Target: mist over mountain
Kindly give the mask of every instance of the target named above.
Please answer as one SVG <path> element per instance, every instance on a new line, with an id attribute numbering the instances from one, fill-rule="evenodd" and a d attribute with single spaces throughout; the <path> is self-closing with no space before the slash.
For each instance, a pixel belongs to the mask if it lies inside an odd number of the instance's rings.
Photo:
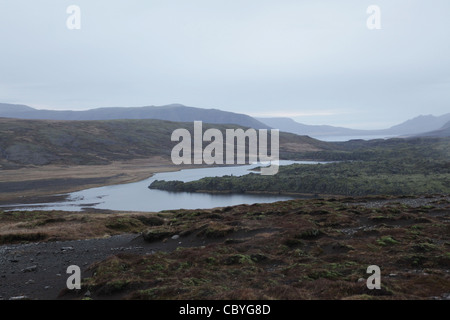
<path id="1" fill-rule="evenodd" d="M 314 136 L 318 137 L 323 136 L 358 135 L 366 134 L 367 131 L 363 130 L 356 130 L 342 127 L 338 127 L 327 125 L 308 125 L 296 122 L 294 119 L 281 117 L 279 118 L 255 118 L 258 120 L 273 128 L 275 128 L 288 132 L 298 134 Z"/>
<path id="2" fill-rule="evenodd" d="M 439 116 L 427 115 L 421 115 L 412 119 L 408 120 L 401 124 L 392 127 L 386 130 L 387 131 L 392 134 L 414 134 L 426 132 L 439 129 L 443 127 L 446 123 L 450 121 L 450 113 Z"/>
<path id="3" fill-rule="evenodd" d="M 185 122 L 202 121 L 206 123 L 229 124 L 234 124 L 257 129 L 270 129 L 270 127 L 247 115 L 224 111 L 216 109 L 205 109 L 185 106 L 180 104 L 174 104 L 163 106 L 129 107 L 120 107 L 100 108 L 81 111 L 74 111 L 66 110 L 62 111 L 52 110 L 40 110 L 22 105 L 0 104 L 0 117 L 9 118 L 40 120 L 84 120 L 104 120 L 133 119 L 151 119 L 181 122 Z"/>
<path id="4" fill-rule="evenodd" d="M 440 137 L 450 137 L 450 121 L 445 124 L 440 129 L 428 132 L 423 133 L 417 136 L 421 136 Z"/>
<path id="5" fill-rule="evenodd" d="M 366 136 L 375 135 L 398 136 L 403 136 L 416 135 L 441 129 L 444 125 L 450 121 L 450 113 L 440 116 L 426 115 L 422 115 L 386 129 L 376 130 L 360 130 L 324 125 L 308 125 L 297 122 L 289 118 L 255 118 L 258 120 L 273 128 L 277 128 L 283 131 L 289 132 L 301 135 L 306 135 L 317 138 L 328 136 Z"/>
<path id="6" fill-rule="evenodd" d="M 429 115 L 421 115 L 386 129 L 374 130 L 362 130 L 326 125 L 308 125 L 297 122 L 290 118 L 254 118 L 245 114 L 229 112 L 216 109 L 207 109 L 190 107 L 179 104 L 160 106 L 128 107 L 117 107 L 99 108 L 82 111 L 62 110 L 40 110 L 24 105 L 4 104 L 0 103 L 0 117 L 9 118 L 39 120 L 68 120 L 72 121 L 134 119 L 150 119 L 183 122 L 201 121 L 213 124 L 232 124 L 259 129 L 268 129 L 273 128 L 282 131 L 299 135 L 307 135 L 319 139 L 325 137 L 337 137 L 344 136 L 357 138 L 363 136 L 428 136 L 448 136 L 450 113 L 439 116 Z"/>

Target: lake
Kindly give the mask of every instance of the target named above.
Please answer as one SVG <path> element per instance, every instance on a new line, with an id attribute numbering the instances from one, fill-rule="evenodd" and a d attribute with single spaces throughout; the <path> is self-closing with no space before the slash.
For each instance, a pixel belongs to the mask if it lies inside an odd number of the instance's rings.
<path id="1" fill-rule="evenodd" d="M 281 195 L 233 194 L 212 194 L 202 193 L 172 192 L 147 188 L 154 180 L 163 180 L 168 181 L 177 180 L 186 182 L 200 179 L 204 177 L 218 177 L 227 175 L 240 176 L 250 174 L 250 170 L 262 164 L 253 164 L 251 165 L 216 167 L 206 168 L 188 169 L 172 172 L 158 173 L 149 178 L 139 182 L 101 187 L 88 189 L 68 194 L 67 198 L 63 202 L 2 206 L 3 210 L 47 210 L 80 211 L 84 209 L 97 209 L 121 211 L 137 211 L 156 212 L 164 210 L 187 209 L 200 209 L 229 206 L 242 204 L 265 203 L 294 199 L 294 197 Z M 280 161 L 280 166 L 297 163 L 306 164 L 315 164 L 323 162 L 298 161 Z"/>
<path id="2" fill-rule="evenodd" d="M 349 136 L 317 136 L 311 135 L 311 137 L 312 137 L 319 140 L 329 142 L 344 142 L 357 139 L 367 140 L 382 139 L 384 140 L 394 138 L 399 136 L 397 135 L 369 135 Z"/>

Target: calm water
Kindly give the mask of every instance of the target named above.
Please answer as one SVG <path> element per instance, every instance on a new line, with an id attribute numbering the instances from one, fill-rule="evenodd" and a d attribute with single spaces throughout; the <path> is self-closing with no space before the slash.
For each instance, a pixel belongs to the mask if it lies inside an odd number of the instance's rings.
<path id="1" fill-rule="evenodd" d="M 367 140 L 382 139 L 386 140 L 391 138 L 398 137 L 397 135 L 364 135 L 359 136 L 311 136 L 319 140 L 330 142 L 343 142 L 352 140 L 357 139 Z"/>
<path id="2" fill-rule="evenodd" d="M 158 173 L 148 179 L 139 182 L 110 186 L 89 189 L 69 194 L 67 201 L 54 203 L 15 205 L 6 207 L 2 209 L 14 208 L 14 210 L 51 210 L 80 211 L 86 208 L 104 209 L 122 211 L 151 211 L 155 212 L 163 210 L 182 209 L 196 209 L 220 207 L 242 204 L 267 203 L 293 199 L 293 197 L 277 195 L 226 194 L 212 194 L 177 192 L 171 192 L 147 188 L 154 180 L 177 180 L 186 182 L 200 179 L 204 177 L 209 177 L 230 175 L 241 176 L 250 173 L 249 169 L 261 166 L 253 163 L 253 165 L 190 169 L 174 172 Z M 316 164 L 320 162 L 290 161 L 280 161 L 280 165 L 286 165 L 295 163 Z"/>

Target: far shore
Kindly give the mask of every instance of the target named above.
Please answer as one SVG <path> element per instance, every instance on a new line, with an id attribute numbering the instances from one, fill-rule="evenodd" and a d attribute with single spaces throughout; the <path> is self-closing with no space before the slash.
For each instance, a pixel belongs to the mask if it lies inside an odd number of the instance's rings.
<path id="1" fill-rule="evenodd" d="M 273 195 L 290 196 L 300 198 L 318 198 L 341 197 L 345 197 L 341 195 L 317 194 L 298 193 L 294 192 L 285 192 L 263 191 L 251 191 L 237 192 L 230 190 L 217 190 L 213 191 L 209 190 L 197 190 L 196 193 L 222 194 L 231 194 L 236 193 L 243 194 L 266 195 Z"/>

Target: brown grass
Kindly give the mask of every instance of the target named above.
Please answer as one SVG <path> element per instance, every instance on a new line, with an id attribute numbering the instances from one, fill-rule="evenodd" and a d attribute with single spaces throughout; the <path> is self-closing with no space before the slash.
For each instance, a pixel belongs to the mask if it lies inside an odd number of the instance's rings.
<path id="1" fill-rule="evenodd" d="M 246 205 L 208 210 L 182 210 L 166 213 L 167 224 L 160 226 L 151 226 L 149 230 L 155 230 L 181 233 L 185 230 L 190 230 L 206 241 L 204 246 L 157 253 L 152 255 L 118 255 L 92 266 L 94 276 L 85 280 L 85 285 L 93 294 L 93 299 L 104 298 L 114 288 L 114 297 L 126 299 L 354 299 L 429 299 L 433 297 L 442 297 L 450 287 L 450 276 L 447 269 L 450 262 L 448 224 L 449 206 L 440 208 L 445 214 L 437 217 L 429 214 L 436 208 L 410 208 L 398 206 L 400 216 L 411 221 L 423 221 L 412 224 L 387 225 L 369 218 L 374 214 L 373 209 L 346 204 L 339 201 L 313 200 L 297 200 L 270 204 Z M 382 290 L 370 290 L 366 287 L 367 267 L 374 264 L 380 266 L 382 273 Z M 209 238 L 205 231 L 209 229 L 217 237 Z M 349 233 L 348 229 L 354 229 L 364 235 Z"/>
<path id="2" fill-rule="evenodd" d="M 90 165 L 68 166 L 51 165 L 36 167 L 29 167 L 13 170 L 2 170 L 0 177 L 0 183 L 6 183 L 4 188 L 0 194 L 0 201 L 3 203 L 23 203 L 25 199 L 31 197 L 33 198 L 71 192 L 79 191 L 84 189 L 109 185 L 128 183 L 144 180 L 156 173 L 182 170 L 186 167 L 174 165 L 169 159 L 159 157 L 151 157 L 153 158 L 133 160 L 121 162 L 114 162 L 108 165 Z M 7 183 L 30 182 L 31 181 L 41 182 L 42 187 L 38 188 L 26 189 L 12 192 L 8 191 Z M 68 179 L 81 179 L 76 186 L 70 181 L 66 185 L 55 188 L 47 181 L 51 180 Z M 96 179 L 95 184 L 87 179 Z M 81 180 L 86 178 L 86 183 Z"/>
<path id="3" fill-rule="evenodd" d="M 164 224 L 165 220 L 157 217 L 152 213 L 121 213 L 107 214 L 87 212 L 80 213 L 76 213 L 57 211 L 48 212 L 42 211 L 36 211 L 32 212 L 4 212 L 0 214 L 0 244 L 13 243 L 35 242 L 44 240 L 49 241 L 60 241 L 99 238 L 126 233 L 139 233 L 145 230 L 157 220 Z"/>

